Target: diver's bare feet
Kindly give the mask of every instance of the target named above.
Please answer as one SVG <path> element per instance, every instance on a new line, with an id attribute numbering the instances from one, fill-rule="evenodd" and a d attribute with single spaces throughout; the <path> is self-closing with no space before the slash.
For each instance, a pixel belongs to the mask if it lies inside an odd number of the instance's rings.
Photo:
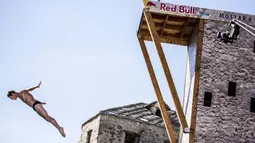
<path id="1" fill-rule="evenodd" d="M 64 129 L 65 128 L 61 127 L 60 126 L 59 131 L 63 137 L 67 136 L 65 134 Z"/>

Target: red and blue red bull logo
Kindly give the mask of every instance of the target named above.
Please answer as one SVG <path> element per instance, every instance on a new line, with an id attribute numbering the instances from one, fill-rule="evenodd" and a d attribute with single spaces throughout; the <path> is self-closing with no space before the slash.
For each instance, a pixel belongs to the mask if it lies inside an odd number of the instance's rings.
<path id="1" fill-rule="evenodd" d="M 156 7 L 156 4 L 150 1 L 146 4 L 146 6 L 151 7 Z"/>

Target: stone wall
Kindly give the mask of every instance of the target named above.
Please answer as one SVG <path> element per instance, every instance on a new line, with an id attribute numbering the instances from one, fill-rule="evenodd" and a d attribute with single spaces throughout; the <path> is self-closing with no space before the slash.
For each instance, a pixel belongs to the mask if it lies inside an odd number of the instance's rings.
<path id="1" fill-rule="evenodd" d="M 79 143 L 87 143 L 87 133 L 91 130 L 92 130 L 91 135 L 90 143 L 100 143 L 97 141 L 98 139 L 99 126 L 100 120 L 100 115 L 97 115 L 97 116 L 89 121 L 87 121 L 82 128 L 82 132 Z"/>
<path id="2" fill-rule="evenodd" d="M 137 134 L 140 135 L 140 143 L 164 143 L 164 141 L 168 140 L 168 135 L 167 137 L 166 129 L 162 127 L 159 127 L 152 125 L 140 122 L 138 122 L 113 116 L 114 115 L 101 115 L 101 119 L 98 138 L 98 143 L 124 143 L 125 135 L 125 131 L 132 132 Z"/>
<path id="3" fill-rule="evenodd" d="M 229 23 L 209 20 L 206 19 L 204 28 L 203 49 L 202 55 L 201 72 L 199 84 L 199 92 L 197 110 L 197 119 L 195 141 L 201 143 L 224 143 L 228 142 L 235 143 L 240 143 L 244 142 L 255 143 L 255 113 L 250 113 L 250 103 L 251 97 L 255 92 L 255 54 L 253 51 L 253 37 L 242 29 L 240 29 L 240 37 L 232 46 L 230 43 L 226 44 L 220 41 L 216 38 L 217 32 L 229 30 Z M 229 81 L 237 82 L 236 91 L 236 97 L 228 96 L 228 85 Z M 203 106 L 204 96 L 204 92 L 212 92 L 212 103 L 211 107 L 207 107 Z"/>

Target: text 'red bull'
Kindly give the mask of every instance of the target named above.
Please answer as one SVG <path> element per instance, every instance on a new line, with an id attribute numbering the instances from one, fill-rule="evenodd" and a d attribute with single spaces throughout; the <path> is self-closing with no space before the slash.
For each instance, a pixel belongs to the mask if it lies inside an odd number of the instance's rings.
<path id="1" fill-rule="evenodd" d="M 162 3 L 161 2 L 160 10 L 168 11 L 173 12 L 183 13 L 188 14 L 194 15 L 195 11 L 194 13 L 194 7 L 190 7 L 179 5 L 181 6 L 175 5 L 169 5 Z"/>

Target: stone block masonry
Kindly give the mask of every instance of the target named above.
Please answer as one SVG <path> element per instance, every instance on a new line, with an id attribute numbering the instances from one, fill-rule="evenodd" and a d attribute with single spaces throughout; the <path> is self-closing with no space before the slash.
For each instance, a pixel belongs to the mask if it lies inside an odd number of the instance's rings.
<path id="1" fill-rule="evenodd" d="M 253 51 L 253 43 L 254 37 L 241 28 L 240 31 L 239 39 L 232 44 L 228 42 L 228 44 L 221 42 L 216 38 L 217 32 L 229 30 L 229 24 L 230 23 L 210 20 L 205 20 L 204 30 L 202 58 L 200 75 L 198 100 L 197 109 L 197 119 L 195 141 L 201 143 L 208 143 L 212 142 L 223 143 L 227 142 L 236 143 L 245 143 L 243 142 L 255 143 L 255 113 L 250 112 L 251 97 L 255 94 L 255 54 Z M 212 103 L 211 107 L 203 106 L 205 92 L 212 92 Z M 228 96 L 228 86 L 229 82 L 236 82 L 236 96 Z"/>

